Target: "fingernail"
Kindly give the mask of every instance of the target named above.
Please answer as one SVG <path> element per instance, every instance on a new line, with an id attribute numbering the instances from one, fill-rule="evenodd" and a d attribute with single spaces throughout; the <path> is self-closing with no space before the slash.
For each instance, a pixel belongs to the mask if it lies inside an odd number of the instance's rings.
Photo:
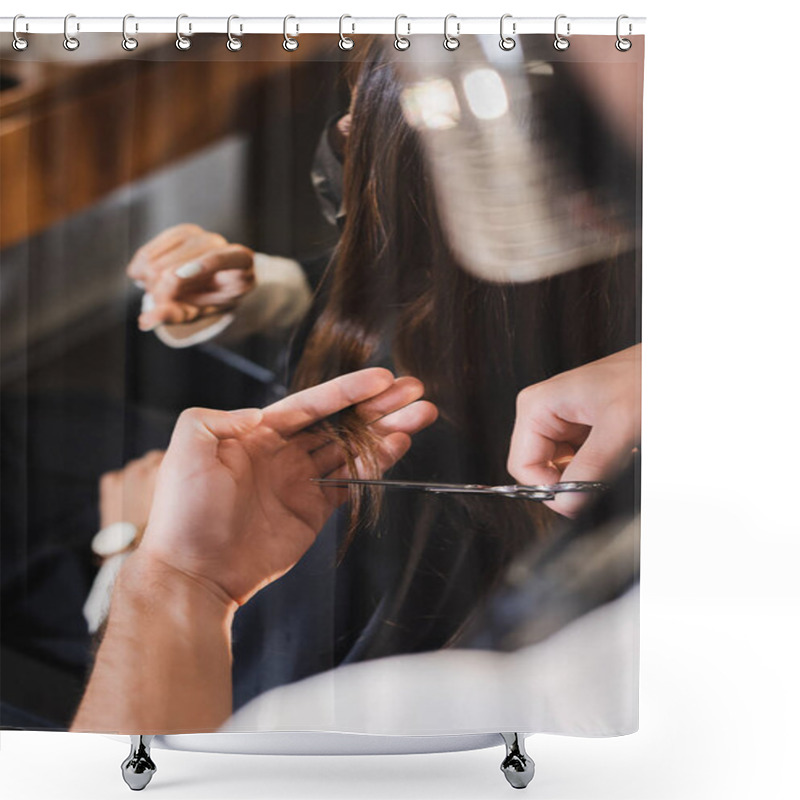
<path id="1" fill-rule="evenodd" d="M 156 305 L 155 299 L 153 297 L 151 293 L 145 293 L 142 298 L 142 311 L 145 312 L 152 310 Z"/>
<path id="2" fill-rule="evenodd" d="M 203 268 L 200 262 L 195 261 L 193 262 L 188 262 L 177 269 L 175 273 L 178 278 L 187 279 L 196 276 L 201 272 Z"/>
<path id="3" fill-rule="evenodd" d="M 133 281 L 135 286 L 141 289 L 144 289 L 146 285 L 143 281 L 137 279 Z"/>

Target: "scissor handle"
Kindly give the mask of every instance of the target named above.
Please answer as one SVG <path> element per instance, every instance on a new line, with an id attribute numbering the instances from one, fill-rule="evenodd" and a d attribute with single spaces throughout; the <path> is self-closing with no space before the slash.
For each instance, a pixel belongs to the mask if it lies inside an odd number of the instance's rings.
<path id="1" fill-rule="evenodd" d="M 560 482 L 548 487 L 539 487 L 550 489 L 556 493 L 571 492 L 580 492 L 603 491 L 608 490 L 608 484 L 597 481 L 593 482 L 589 481 L 573 481 L 569 482 Z"/>
<path id="2" fill-rule="evenodd" d="M 573 481 L 571 482 L 563 482 L 547 485 L 515 485 L 495 487 L 497 493 L 512 497 L 520 497 L 526 499 L 540 501 L 550 501 L 555 499 L 557 494 L 576 492 L 596 492 L 605 491 L 608 487 L 604 482 Z"/>

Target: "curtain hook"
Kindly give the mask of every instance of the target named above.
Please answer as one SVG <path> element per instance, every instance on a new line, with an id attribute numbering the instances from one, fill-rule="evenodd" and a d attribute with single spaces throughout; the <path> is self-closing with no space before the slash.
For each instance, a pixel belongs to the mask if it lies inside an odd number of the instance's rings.
<path id="1" fill-rule="evenodd" d="M 176 48 L 182 51 L 188 50 L 191 46 L 191 40 L 182 34 L 180 28 L 181 20 L 188 18 L 188 14 L 179 14 L 176 19 Z M 189 23 L 189 30 L 191 33 L 191 23 Z"/>
<path id="2" fill-rule="evenodd" d="M 27 18 L 23 15 L 19 14 L 14 16 L 12 26 L 13 40 L 12 45 L 15 50 L 20 52 L 25 50 L 28 47 L 29 43 L 26 39 L 21 38 L 17 30 L 17 26 L 18 20 Z M 27 22 L 26 24 L 26 31 L 27 29 Z"/>
<path id="3" fill-rule="evenodd" d="M 283 47 L 285 50 L 290 52 L 296 50 L 299 46 L 297 39 L 289 35 L 287 28 L 289 20 L 294 20 L 297 18 L 292 15 L 287 15 L 284 19 L 283 31 L 284 35 Z M 296 32 L 299 32 L 299 25 L 296 25 Z"/>
<path id="4" fill-rule="evenodd" d="M 568 15 L 560 14 L 555 17 L 554 30 L 555 39 L 554 42 L 554 48 L 559 51 L 565 51 L 571 43 L 559 33 L 558 24 L 560 19 L 566 19 Z M 566 35 L 569 36 L 571 32 L 571 27 L 570 22 L 567 22 L 566 31 L 567 31 Z"/>
<path id="5" fill-rule="evenodd" d="M 506 19 L 512 18 L 512 14 L 505 14 L 501 16 L 500 23 L 500 38 L 499 47 L 505 51 L 509 51 L 514 49 L 516 45 L 516 40 L 510 36 L 506 36 L 504 33 L 504 25 Z M 512 33 L 516 34 L 516 24 L 515 21 L 512 25 Z"/>
<path id="6" fill-rule="evenodd" d="M 394 47 L 399 51 L 406 51 L 411 45 L 410 39 L 399 34 L 399 23 L 400 19 L 408 19 L 407 15 L 401 14 L 396 16 L 395 21 L 395 36 Z M 407 22 L 407 32 L 410 36 L 410 23 Z"/>
<path id="7" fill-rule="evenodd" d="M 355 44 L 353 38 L 345 37 L 343 31 L 343 24 L 345 19 L 353 19 L 349 14 L 345 14 L 340 17 L 339 24 L 339 33 L 340 39 L 338 45 L 341 50 L 346 51 L 352 50 Z M 355 32 L 355 26 L 353 22 L 351 34 Z"/>
<path id="8" fill-rule="evenodd" d="M 458 36 L 460 33 L 460 22 L 456 21 L 456 35 L 454 36 L 450 35 L 448 31 L 448 24 L 450 19 L 457 19 L 457 15 L 453 14 L 447 14 L 444 20 L 444 36 L 443 45 L 446 50 L 450 51 L 454 51 L 460 46 L 460 42 Z"/>
<path id="9" fill-rule="evenodd" d="M 631 49 L 632 43 L 629 39 L 621 38 L 620 29 L 620 22 L 624 19 L 629 19 L 628 15 L 621 15 L 617 18 L 616 27 L 616 34 L 617 40 L 615 44 L 616 49 L 621 52 L 625 52 Z M 632 26 L 629 22 L 628 27 L 628 35 L 630 35 L 632 31 Z"/>
<path id="10" fill-rule="evenodd" d="M 134 15 L 130 14 L 126 14 L 123 18 L 122 25 L 122 40 L 121 45 L 124 50 L 129 51 L 135 50 L 138 46 L 138 40 L 127 33 L 127 23 L 129 19 L 135 19 Z M 136 24 L 134 29 L 138 31 L 138 24 Z"/>
<path id="11" fill-rule="evenodd" d="M 243 44 L 242 40 L 232 34 L 232 21 L 240 18 L 236 15 L 232 15 L 228 17 L 227 26 L 227 32 L 228 40 L 226 44 L 227 49 L 232 52 L 237 52 L 242 48 Z M 240 34 L 242 33 L 243 27 L 240 23 Z"/>
<path id="12" fill-rule="evenodd" d="M 75 14 L 67 14 L 64 19 L 64 36 L 63 47 L 67 50 L 72 52 L 78 49 L 80 42 L 76 37 L 70 35 L 68 29 L 69 20 L 77 18 Z M 79 23 L 76 23 L 76 31 L 80 31 Z"/>

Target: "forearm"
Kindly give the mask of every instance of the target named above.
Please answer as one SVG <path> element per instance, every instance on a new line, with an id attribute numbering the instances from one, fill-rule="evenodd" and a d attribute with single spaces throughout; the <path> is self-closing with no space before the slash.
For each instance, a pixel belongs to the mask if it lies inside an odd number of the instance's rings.
<path id="1" fill-rule="evenodd" d="M 214 731 L 231 715 L 232 707 L 230 629 L 234 608 L 205 586 L 138 552 L 124 565 L 115 586 L 106 632 L 97 654 L 94 668 L 71 729 L 75 731 L 144 734 Z"/>

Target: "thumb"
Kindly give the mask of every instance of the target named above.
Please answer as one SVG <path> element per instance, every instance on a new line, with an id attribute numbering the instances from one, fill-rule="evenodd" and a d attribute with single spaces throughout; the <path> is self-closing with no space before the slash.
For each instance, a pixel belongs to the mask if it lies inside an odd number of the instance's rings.
<path id="1" fill-rule="evenodd" d="M 608 481 L 616 475 L 630 455 L 634 444 L 621 437 L 612 425 L 597 423 L 591 430 L 586 440 L 579 448 L 561 476 L 560 482 L 591 482 Z M 586 506 L 590 498 L 589 494 L 578 492 L 574 493 L 562 492 L 548 505 L 559 513 L 568 517 L 574 517 Z"/>

